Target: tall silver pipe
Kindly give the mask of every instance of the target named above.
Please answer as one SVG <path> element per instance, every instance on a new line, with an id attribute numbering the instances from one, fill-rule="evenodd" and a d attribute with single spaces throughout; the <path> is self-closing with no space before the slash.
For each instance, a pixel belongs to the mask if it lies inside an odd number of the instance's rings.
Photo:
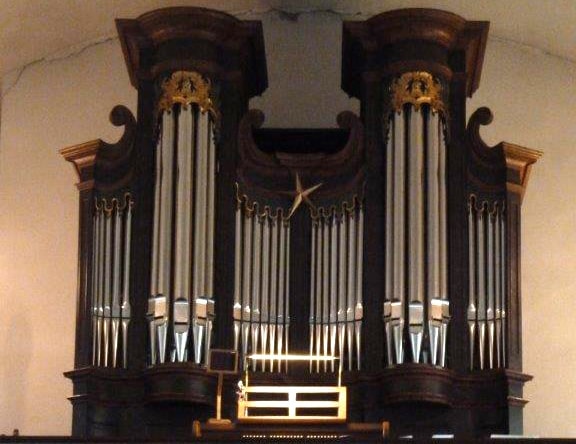
<path id="1" fill-rule="evenodd" d="M 106 241 L 105 237 L 106 233 L 106 214 L 104 209 L 100 210 L 99 245 L 99 265 L 98 300 L 98 306 L 97 310 L 98 314 L 97 327 L 98 346 L 97 355 L 97 365 L 99 366 L 103 365 L 103 351 L 104 341 L 103 337 L 104 333 L 104 311 L 105 289 L 106 282 L 105 277 L 105 265 Z M 101 204 L 104 208 L 104 203 Z"/>
<path id="2" fill-rule="evenodd" d="M 253 266 L 252 273 L 252 299 L 251 322 L 252 349 L 253 353 L 261 352 L 260 345 L 260 330 L 259 326 L 260 320 L 260 294 L 262 282 L 262 258 L 263 254 L 262 247 L 262 235 L 264 219 L 255 213 L 253 217 L 254 222 L 252 261 Z M 256 370 L 258 362 L 253 360 L 253 370 Z"/>
<path id="3" fill-rule="evenodd" d="M 428 318 L 430 347 L 430 363 L 436 366 L 439 362 L 439 353 L 441 333 L 442 312 L 440 294 L 440 278 L 439 274 L 440 256 L 439 205 L 439 157 L 439 114 L 430 108 L 428 125 L 427 168 L 427 212 L 426 216 L 427 230 L 427 262 L 428 268 L 427 291 L 429 310 Z"/>
<path id="4" fill-rule="evenodd" d="M 489 368 L 494 368 L 494 337 L 495 333 L 494 316 L 495 292 L 494 259 L 494 252 L 495 248 L 494 241 L 494 227 L 495 215 L 492 215 L 488 208 L 487 217 L 487 263 L 488 267 L 487 280 L 487 309 L 486 313 L 487 317 L 488 341 L 488 362 Z"/>
<path id="5" fill-rule="evenodd" d="M 311 261 L 312 267 L 310 285 L 310 315 L 309 322 L 310 326 L 309 337 L 309 353 L 311 357 L 314 353 L 315 341 L 315 333 L 316 315 L 315 308 L 316 300 L 318 296 L 316 291 L 318 267 L 317 266 L 317 255 L 316 251 L 317 247 L 317 236 L 318 222 L 314 219 L 312 220 L 311 247 Z M 312 372 L 313 368 L 313 361 L 310 359 L 309 366 L 309 371 Z"/>
<path id="6" fill-rule="evenodd" d="M 124 265 L 123 286 L 122 309 L 122 317 L 123 357 L 123 367 L 127 369 L 128 363 L 127 357 L 128 349 L 128 329 L 131 316 L 130 291 L 130 264 L 131 256 L 132 204 L 131 198 L 127 198 L 126 207 L 125 232 L 124 237 Z"/>
<path id="7" fill-rule="evenodd" d="M 121 278 L 120 274 L 122 257 L 121 254 L 122 215 L 122 211 L 118 208 L 119 204 L 114 207 L 114 216 L 113 225 L 114 237 L 113 262 L 112 285 L 112 302 L 111 306 L 112 328 L 112 334 L 111 338 L 112 346 L 112 367 L 116 367 L 119 343 L 119 328 L 121 312 L 121 291 L 120 286 Z"/>
<path id="8" fill-rule="evenodd" d="M 357 370 L 361 370 L 361 331 L 363 315 L 363 261 L 364 243 L 363 239 L 364 233 L 364 210 L 361 202 L 358 202 L 357 234 L 356 253 L 356 267 L 357 271 L 356 286 L 355 326 L 356 356 Z"/>
<path id="9" fill-rule="evenodd" d="M 439 145 L 439 221 L 440 241 L 439 245 L 440 253 L 440 264 L 439 268 L 440 280 L 440 292 L 441 298 L 447 300 L 448 296 L 447 281 L 448 277 L 447 256 L 447 206 L 446 183 L 446 143 L 444 133 L 444 123 L 440 120 L 438 129 L 440 142 Z"/>
<path id="10" fill-rule="evenodd" d="M 167 125 L 163 127 L 163 136 L 166 137 L 162 145 L 162 166 L 161 189 L 159 246 L 158 263 L 159 271 L 157 292 L 168 298 L 171 272 L 171 244 L 172 240 L 173 182 L 173 168 L 172 170 L 174 152 L 173 141 L 174 123 L 172 118 L 173 114 L 169 112 L 167 121 Z"/>
<path id="11" fill-rule="evenodd" d="M 319 210 L 316 240 L 316 276 L 315 280 L 316 284 L 315 303 L 314 315 L 315 319 L 314 331 L 315 341 L 314 339 L 316 356 L 321 354 L 321 336 L 322 314 L 323 279 L 324 248 L 323 247 L 323 232 L 324 226 L 322 214 Z M 316 371 L 319 372 L 320 368 L 320 362 L 316 360 Z"/>
<path id="12" fill-rule="evenodd" d="M 208 112 L 206 113 L 208 120 L 208 173 L 207 182 L 208 190 L 206 247 L 207 251 L 206 256 L 206 264 L 207 268 L 206 275 L 206 294 L 208 298 L 213 298 L 213 284 L 214 278 L 213 274 L 214 264 L 214 243 L 215 221 L 215 198 L 216 176 L 216 148 L 213 135 L 213 123 Z"/>
<path id="13" fill-rule="evenodd" d="M 278 312 L 277 308 L 278 288 L 278 246 L 279 226 L 281 223 L 280 217 L 277 212 L 271 221 L 271 261 L 270 265 L 271 271 L 270 273 L 271 277 L 269 298 L 270 302 L 270 313 L 267 321 L 269 325 L 269 340 L 270 354 L 276 354 L 276 340 Z M 272 358 L 270 361 L 270 371 L 274 372 L 274 366 L 275 362 Z"/>
<path id="14" fill-rule="evenodd" d="M 103 325 L 104 359 L 103 366 L 107 367 L 109 362 L 110 337 L 111 331 L 110 333 L 111 324 L 110 320 L 111 316 L 112 288 L 112 270 L 113 264 L 112 259 L 112 252 L 113 248 L 112 243 L 112 222 L 113 216 L 111 211 L 106 210 L 105 223 L 105 242 L 104 265 L 104 299 L 103 304 L 104 308 L 103 313 L 104 321 Z"/>
<path id="15" fill-rule="evenodd" d="M 476 305 L 477 295 L 476 290 L 477 286 L 476 281 L 477 270 L 476 257 L 477 252 L 475 220 L 476 220 L 474 202 L 473 198 L 470 198 L 468 206 L 468 232 L 469 254 L 469 299 L 467 312 L 469 332 L 470 364 L 470 369 L 474 369 L 475 345 L 475 340 L 477 312 Z"/>
<path id="16" fill-rule="evenodd" d="M 269 289 L 270 279 L 270 266 L 271 259 L 270 255 L 271 239 L 270 219 L 267 213 L 262 220 L 263 226 L 262 259 L 262 270 L 261 275 L 262 281 L 260 310 L 261 312 L 260 325 L 261 349 L 261 353 L 267 354 L 268 347 L 268 332 L 270 293 Z M 266 360 L 261 361 L 262 370 L 266 371 Z"/>
<path id="17" fill-rule="evenodd" d="M 502 328 L 502 367 L 506 367 L 506 360 L 507 338 L 506 327 L 507 319 L 506 321 L 507 311 L 507 281 L 506 276 L 507 264 L 506 227 L 506 213 L 503 212 L 500 219 L 500 234 L 501 250 L 500 248 L 501 265 L 500 269 L 501 277 L 500 281 L 501 285 L 501 312 L 502 322 L 501 320 Z"/>
<path id="18" fill-rule="evenodd" d="M 347 301 L 347 331 L 348 345 L 348 368 L 351 372 L 353 368 L 354 332 L 355 309 L 357 282 L 357 266 L 356 261 L 357 257 L 356 253 L 357 235 L 356 231 L 357 223 L 354 209 L 350 209 L 348 213 L 348 230 L 348 278 Z"/>
<path id="19" fill-rule="evenodd" d="M 478 312 L 477 317 L 478 321 L 480 369 L 484 369 L 485 361 L 485 355 L 486 317 L 486 304 L 487 300 L 486 287 L 486 274 L 485 257 L 486 249 L 485 242 L 486 220 L 486 212 L 483 205 L 481 209 L 477 212 L 477 226 L 478 263 Z"/>
<path id="20" fill-rule="evenodd" d="M 409 296 L 410 300 L 409 309 L 409 329 L 413 360 L 417 363 L 420 361 L 423 332 L 423 224 L 423 205 L 422 201 L 423 191 L 423 163 L 424 133 L 423 116 L 421 112 L 413 108 L 410 113 L 409 158 L 409 196 L 410 200 L 409 213 L 409 289 Z"/>
<path id="21" fill-rule="evenodd" d="M 155 177 L 154 218 L 153 235 L 152 256 L 151 279 L 151 295 L 158 295 L 158 286 L 159 264 L 158 258 L 160 247 L 161 203 L 162 175 L 162 153 L 164 144 L 168 133 L 166 129 L 170 124 L 171 113 L 167 112 L 162 112 L 162 131 L 156 147 Z"/>
<path id="22" fill-rule="evenodd" d="M 93 239 L 92 274 L 92 326 L 93 330 L 92 357 L 92 365 L 97 366 L 97 352 L 99 343 L 98 330 L 98 321 L 99 315 L 98 311 L 99 297 L 98 291 L 99 285 L 99 264 L 100 258 L 99 253 L 100 241 L 99 237 L 100 219 L 100 213 L 96 204 L 93 217 Z"/>
<path id="23" fill-rule="evenodd" d="M 405 155 L 406 157 L 404 137 L 405 132 L 404 111 L 394 113 L 394 145 L 393 149 L 395 153 L 394 158 L 394 208 L 393 212 L 394 216 L 393 242 L 394 260 L 393 264 L 394 276 L 394 284 L 395 294 L 391 309 L 391 317 L 393 324 L 393 330 L 394 346 L 396 353 L 396 364 L 402 364 L 404 359 L 402 334 L 404 323 L 405 285 L 404 272 L 405 274 L 405 237 L 404 233 L 405 225 L 405 207 L 404 202 L 406 190 L 405 189 Z"/>
<path id="24" fill-rule="evenodd" d="M 340 368 L 342 369 L 345 354 L 344 345 L 345 347 L 344 337 L 346 318 L 347 276 L 346 272 L 347 260 L 347 227 L 346 223 L 347 217 L 346 211 L 342 208 L 338 221 L 338 241 L 339 245 L 338 264 L 338 310 L 337 314 L 338 326 L 338 335 Z"/>
<path id="25" fill-rule="evenodd" d="M 283 333 L 284 333 L 284 337 L 283 341 L 284 345 L 284 351 L 287 355 L 289 352 L 289 341 L 290 319 L 290 301 L 291 297 L 290 292 L 290 243 L 291 231 L 290 222 L 288 221 L 285 227 L 286 234 L 285 265 L 285 301 L 284 310 L 285 314 L 284 319 L 285 319 Z M 286 371 L 288 371 L 287 362 L 286 363 Z"/>
<path id="26" fill-rule="evenodd" d="M 337 267 L 338 259 L 338 229 L 336 211 L 334 208 L 330 218 L 330 290 L 329 299 L 330 303 L 329 314 L 329 322 L 330 326 L 329 337 L 329 347 L 331 356 L 336 356 L 336 342 L 337 320 L 338 290 L 337 286 L 338 278 L 338 271 Z M 335 372 L 335 361 L 331 360 L 331 371 Z"/>
<path id="27" fill-rule="evenodd" d="M 206 233 L 207 201 L 208 143 L 208 136 L 209 132 L 208 123 L 209 118 L 208 113 L 198 113 L 197 150 L 196 187 L 196 194 L 195 225 L 198 235 L 195 239 L 195 246 L 196 248 L 195 261 L 198 265 L 196 278 L 198 282 L 197 292 L 195 298 L 207 296 L 206 277 Z"/>
<path id="28" fill-rule="evenodd" d="M 163 364 L 166 358 L 167 324 L 169 320 L 169 314 L 168 305 L 171 299 L 170 288 L 170 282 L 172 267 L 172 231 L 173 209 L 173 183 L 174 137 L 174 121 L 176 117 L 173 112 L 166 112 L 166 125 L 162 127 L 164 140 L 162 146 L 162 166 L 160 208 L 160 224 L 159 243 L 157 295 L 154 315 L 155 319 L 158 349 L 158 361 Z"/>
<path id="29" fill-rule="evenodd" d="M 277 350 L 279 354 L 283 354 L 283 341 L 285 317 L 285 275 L 286 259 L 285 255 L 286 247 L 286 230 L 282 212 L 281 211 L 277 222 L 280 234 L 279 248 L 278 295 L 278 306 L 277 323 L 278 327 L 277 340 Z M 280 361 L 277 362 L 278 370 L 282 371 L 282 366 Z"/>
<path id="30" fill-rule="evenodd" d="M 234 303 L 233 307 L 234 327 L 234 348 L 237 352 L 239 349 L 240 333 L 242 318 L 242 285 L 241 278 L 242 256 L 242 216 L 241 204 L 237 202 L 237 207 L 235 213 L 235 257 L 234 280 Z"/>
<path id="31" fill-rule="evenodd" d="M 330 234 L 329 213 L 324 213 L 322 229 L 323 237 L 323 266 L 322 313 L 321 315 L 323 348 L 322 348 L 324 357 L 328 355 L 329 345 L 329 321 L 330 299 L 330 266 L 331 262 L 330 253 Z M 327 372 L 327 361 L 324 361 L 324 371 Z"/>

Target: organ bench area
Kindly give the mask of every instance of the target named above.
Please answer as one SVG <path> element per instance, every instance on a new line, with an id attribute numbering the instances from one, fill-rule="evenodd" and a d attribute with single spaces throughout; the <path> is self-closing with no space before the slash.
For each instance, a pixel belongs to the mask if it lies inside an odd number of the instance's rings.
<path id="1" fill-rule="evenodd" d="M 196 8 L 168 8 L 116 22 L 132 85 L 138 90 L 137 119 L 122 105 L 113 109 L 110 122 L 126 128 L 119 143 L 90 142 L 61 150 L 79 173 L 80 211 L 78 296 L 74 369 L 65 375 L 73 381 L 73 436 L 86 438 L 191 439 L 269 439 L 273 436 L 349 439 L 382 435 L 382 422 L 389 422 L 392 436 L 448 434 L 466 438 L 522 432 L 523 384 L 532 378 L 522 373 L 520 273 L 520 209 L 530 170 L 541 153 L 504 142 L 490 148 L 480 138 L 479 129 L 493 118 L 486 107 L 474 112 L 466 124 L 466 100 L 478 89 L 489 23 L 470 21 L 439 10 L 407 9 L 383 13 L 365 21 L 343 22 L 342 89 L 361 103 L 360 116 L 345 111 L 335 117 L 336 129 L 263 129 L 264 113 L 249 109 L 249 99 L 264 92 L 268 84 L 261 22 L 241 20 L 220 12 Z M 237 357 L 237 366 L 224 376 L 211 371 L 210 356 L 214 350 Z M 220 412 L 232 422 L 214 421 L 219 381 L 223 381 Z M 318 400 L 317 386 L 333 397 L 320 409 L 307 402 Z M 262 387 L 275 387 L 268 403 L 257 403 Z M 257 405 L 267 406 L 266 420 L 258 421 Z"/>

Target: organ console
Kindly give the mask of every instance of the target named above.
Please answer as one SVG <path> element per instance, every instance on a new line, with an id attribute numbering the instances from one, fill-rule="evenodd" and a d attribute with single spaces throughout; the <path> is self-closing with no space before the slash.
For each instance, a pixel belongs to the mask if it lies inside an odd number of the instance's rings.
<path id="1" fill-rule="evenodd" d="M 493 118 L 485 107 L 473 113 L 466 126 L 466 100 L 478 88 L 489 23 L 473 22 L 439 10 L 407 9 L 384 13 L 365 21 L 343 23 L 342 89 L 362 102 L 360 117 L 348 111 L 337 116 L 338 129 L 298 130 L 262 128 L 264 113 L 248 109 L 249 99 L 267 89 L 262 24 L 199 8 L 167 8 L 116 22 L 132 85 L 138 90 L 137 118 L 121 105 L 111 112 L 112 124 L 125 126 L 125 134 L 116 145 L 95 141 L 61 150 L 64 158 L 74 164 L 80 179 L 79 285 L 74 369 L 65 375 L 73 381 L 73 434 L 78 437 L 157 438 L 204 436 L 253 439 L 286 436 L 342 437 L 383 432 L 381 424 L 389 421 L 392 435 L 479 437 L 522 432 L 523 384 L 532 378 L 521 371 L 520 209 L 530 170 L 541 153 L 505 142 L 488 148 L 478 131 Z M 238 358 L 238 373 L 216 374 L 207 368 L 211 349 Z M 222 414 L 234 421 L 223 430 L 206 421 L 214 415 L 223 380 Z M 246 374 L 251 386 L 236 389 Z M 263 392 L 273 394 L 266 402 L 257 397 Z M 339 400 L 314 398 L 336 394 Z"/>

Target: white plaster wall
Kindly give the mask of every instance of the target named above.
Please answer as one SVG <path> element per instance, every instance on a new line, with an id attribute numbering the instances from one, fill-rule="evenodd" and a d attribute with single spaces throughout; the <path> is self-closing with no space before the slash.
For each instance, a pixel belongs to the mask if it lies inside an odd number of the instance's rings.
<path id="1" fill-rule="evenodd" d="M 116 40 L 90 48 L 70 58 L 32 65 L 23 72 L 15 86 L 9 89 L 15 79 L 4 79 L 4 86 L 8 90 L 3 98 L 0 145 L 0 433 L 12 434 L 12 429 L 18 428 L 22 434 L 70 434 L 71 409 L 66 398 L 71 395 L 71 384 L 63 377 L 62 372 L 73 368 L 78 216 L 78 197 L 74 170 L 57 152 L 61 148 L 97 138 L 115 141 L 121 133 L 107 121 L 109 112 L 116 103 L 125 103 L 134 108 L 136 95 L 129 85 L 121 51 Z"/>
<path id="2" fill-rule="evenodd" d="M 69 434 L 72 414 L 66 397 L 71 395 L 71 385 L 61 374 L 73 367 L 77 238 L 77 194 L 73 169 L 60 156 L 57 149 L 97 138 L 115 142 L 121 133 L 107 122 L 108 113 L 115 104 L 122 103 L 135 110 L 136 95 L 129 83 L 117 40 L 93 46 L 68 57 L 32 65 L 23 72 L 15 84 L 15 74 L 4 79 L 0 139 L 0 435 L 17 427 L 22 434 Z M 576 305 L 572 297 L 576 280 L 572 268 L 576 262 L 576 223 L 571 194 L 576 191 L 572 181 L 576 158 L 570 150 L 576 138 L 576 112 L 571 102 L 576 73 L 576 65 L 508 42 L 491 39 L 488 46 L 480 90 L 470 104 L 470 110 L 488 104 L 495 113 L 494 123 L 482 132 L 489 144 L 503 140 L 544 150 L 546 154 L 534 170 L 524 206 L 523 247 L 524 355 L 525 370 L 536 378 L 525 390 L 530 403 L 526 409 L 526 433 L 544 436 L 576 436 L 572 415 L 576 408 L 576 356 L 571 321 Z M 329 13 L 302 14 L 297 21 L 283 20 L 273 13 L 259 17 L 264 23 L 270 86 L 264 96 L 253 100 L 252 106 L 265 110 L 268 126 L 307 127 L 334 126 L 337 113 L 345 109 L 358 110 L 358 103 L 340 91 L 341 19 Z"/>

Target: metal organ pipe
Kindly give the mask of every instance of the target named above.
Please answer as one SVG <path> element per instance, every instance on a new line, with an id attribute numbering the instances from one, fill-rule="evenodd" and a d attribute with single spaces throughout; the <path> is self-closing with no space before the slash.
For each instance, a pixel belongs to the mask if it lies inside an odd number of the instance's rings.
<path id="1" fill-rule="evenodd" d="M 234 311 L 235 333 L 235 348 L 241 351 L 241 356 L 245 357 L 249 354 L 287 353 L 288 315 L 288 290 L 289 270 L 288 264 L 289 244 L 289 221 L 285 220 L 281 209 L 272 210 L 266 206 L 261 213 L 257 204 L 249 205 L 246 196 L 238 197 L 237 201 L 236 226 L 235 262 L 237 266 L 236 274 Z M 282 371 L 282 362 L 271 360 L 268 366 L 264 360 L 258 367 L 257 360 L 252 360 L 252 370 L 271 371 Z"/>
<path id="2" fill-rule="evenodd" d="M 475 202 L 473 198 L 471 198 L 468 205 L 468 233 L 469 255 L 469 300 L 467 314 L 468 318 L 469 334 L 470 362 L 470 368 L 474 369 L 474 363 L 476 336 L 477 296 L 476 291 L 477 287 L 476 280 L 476 271 L 477 267 L 476 262 L 477 251 L 476 236 L 476 223 L 474 203 Z"/>
<path id="3" fill-rule="evenodd" d="M 132 203 L 131 201 L 127 203 L 126 210 L 126 215 L 124 241 L 124 246 L 123 293 L 121 312 L 122 316 L 123 360 L 122 360 L 124 369 L 128 366 L 128 361 L 127 357 L 128 349 L 128 329 L 131 317 L 130 292 L 130 271 L 131 245 Z"/>
<path id="4" fill-rule="evenodd" d="M 312 266 L 310 293 L 310 355 L 325 356 L 340 356 L 339 369 L 353 370 L 356 361 L 355 369 L 360 369 L 361 324 L 363 315 L 362 298 L 363 213 L 362 205 L 355 199 L 352 205 L 345 202 L 338 208 L 333 207 L 329 210 L 320 208 L 312 214 L 312 240 L 311 244 Z M 336 371 L 335 365 L 311 360 L 309 370 L 317 372 Z"/>
<path id="5" fill-rule="evenodd" d="M 470 360 L 470 369 L 500 368 L 505 366 L 505 349 L 506 345 L 504 328 L 506 308 L 506 283 L 505 272 L 506 268 L 505 247 L 505 210 L 503 201 L 487 201 L 479 202 L 473 194 L 469 199 L 468 211 L 469 237 L 469 273 L 470 277 L 469 292 L 468 322 L 469 326 Z"/>
<path id="6" fill-rule="evenodd" d="M 216 174 L 215 147 L 212 131 L 212 114 L 195 103 L 173 104 L 161 112 L 161 135 L 157 146 L 156 165 L 151 290 L 148 313 L 150 336 L 150 363 L 154 365 L 164 363 L 166 359 L 181 362 L 192 360 L 197 364 L 205 364 L 210 344 L 213 313 L 212 287 L 213 283 L 214 199 Z M 167 334 L 170 321 L 173 333 L 173 346 L 168 350 Z"/>
<path id="7" fill-rule="evenodd" d="M 409 333 L 413 362 L 420 362 L 422 340 L 423 334 L 423 244 L 423 196 L 424 192 L 423 181 L 424 122 L 422 113 L 416 109 L 412 109 L 410 113 L 408 154 L 409 208 L 408 224 L 409 230 L 408 260 L 409 268 Z"/>
<path id="8" fill-rule="evenodd" d="M 122 198 L 96 198 L 95 203 L 93 221 L 94 240 L 93 249 L 92 280 L 93 299 L 92 300 L 93 328 L 92 361 L 94 366 L 114 367 L 127 365 L 127 349 L 128 345 L 127 330 L 130 319 L 129 286 L 130 239 L 131 227 L 131 211 L 132 201 L 129 193 Z"/>
<path id="9" fill-rule="evenodd" d="M 386 197 L 385 210 L 386 230 L 384 324 L 386 339 L 386 354 L 388 365 L 401 364 L 410 359 L 414 362 L 445 366 L 449 304 L 447 296 L 447 243 L 446 168 L 446 147 L 442 112 L 429 104 L 417 104 L 408 102 L 397 108 L 389 117 L 386 168 Z M 410 355 L 405 357 L 404 337 L 409 341 Z"/>

